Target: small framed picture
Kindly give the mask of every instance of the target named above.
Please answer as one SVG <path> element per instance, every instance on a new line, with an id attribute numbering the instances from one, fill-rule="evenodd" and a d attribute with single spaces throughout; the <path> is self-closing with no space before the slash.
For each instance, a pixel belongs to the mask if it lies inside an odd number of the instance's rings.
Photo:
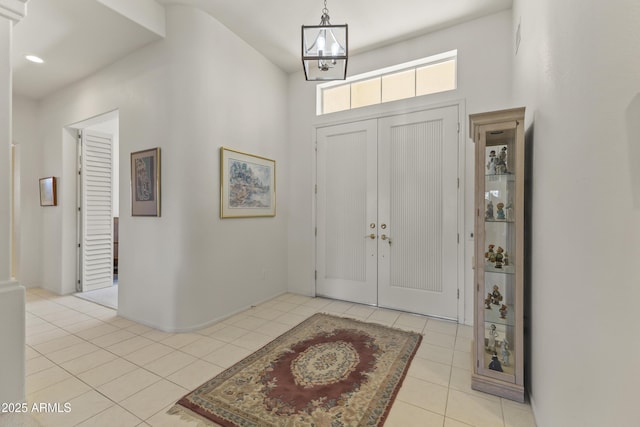
<path id="1" fill-rule="evenodd" d="M 56 177 L 47 177 L 39 179 L 40 199 L 40 206 L 57 206 L 57 194 Z"/>
<path id="2" fill-rule="evenodd" d="M 160 181 L 161 177 L 160 172 L 160 147 L 131 153 L 131 182 L 132 216 L 160 216 Z"/>
<path id="3" fill-rule="evenodd" d="M 276 215 L 275 170 L 275 160 L 236 151 L 221 147 L 221 209 L 220 214 L 221 218 L 262 217 L 272 217 Z"/>

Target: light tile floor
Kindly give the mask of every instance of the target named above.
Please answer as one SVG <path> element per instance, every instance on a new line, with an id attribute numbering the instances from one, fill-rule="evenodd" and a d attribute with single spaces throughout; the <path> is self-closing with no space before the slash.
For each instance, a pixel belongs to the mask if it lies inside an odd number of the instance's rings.
<path id="1" fill-rule="evenodd" d="M 420 332 L 424 338 L 385 424 L 389 427 L 536 427 L 530 406 L 470 390 L 470 340 L 473 332 L 470 327 L 426 317 L 333 300 L 285 294 L 199 331 L 177 334 L 161 332 L 118 316 L 115 311 L 72 296 L 57 296 L 41 289 L 28 289 L 27 294 L 26 319 L 26 386 L 28 407 L 41 403 L 60 404 L 42 412 L 30 412 L 25 415 L 0 414 L 0 426 L 109 426 L 159 426 L 175 427 L 196 425 L 165 413 L 173 403 L 185 394 L 313 314 L 320 311 Z"/>

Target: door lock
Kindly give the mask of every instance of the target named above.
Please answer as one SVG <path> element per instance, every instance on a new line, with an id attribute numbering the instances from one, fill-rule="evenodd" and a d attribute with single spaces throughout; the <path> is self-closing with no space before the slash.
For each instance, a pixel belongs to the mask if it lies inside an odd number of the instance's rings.
<path id="1" fill-rule="evenodd" d="M 375 239 L 376 237 L 377 236 L 373 233 L 370 234 L 365 236 L 365 238 Z"/>
<path id="2" fill-rule="evenodd" d="M 387 240 L 390 245 L 391 243 L 391 238 L 388 236 L 384 234 L 383 234 L 379 237 L 383 240 Z"/>

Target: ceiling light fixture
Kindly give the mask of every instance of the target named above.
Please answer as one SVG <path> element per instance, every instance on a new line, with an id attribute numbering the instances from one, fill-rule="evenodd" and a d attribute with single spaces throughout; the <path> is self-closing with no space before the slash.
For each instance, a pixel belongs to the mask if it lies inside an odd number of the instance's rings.
<path id="1" fill-rule="evenodd" d="M 25 58 L 30 61 L 36 63 L 40 64 L 44 63 L 44 60 L 37 56 L 33 55 L 26 55 Z"/>
<path id="2" fill-rule="evenodd" d="M 347 24 L 341 25 L 331 25 L 327 7 L 325 0 L 320 25 L 302 26 L 302 61 L 306 80 L 313 81 L 344 80 L 346 76 L 348 55 L 348 33 Z"/>

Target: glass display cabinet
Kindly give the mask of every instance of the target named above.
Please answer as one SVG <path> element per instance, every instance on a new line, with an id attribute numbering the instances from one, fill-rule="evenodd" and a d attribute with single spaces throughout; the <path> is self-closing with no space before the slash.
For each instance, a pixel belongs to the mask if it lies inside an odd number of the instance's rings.
<path id="1" fill-rule="evenodd" d="M 470 115 L 470 134 L 475 143 L 475 299 L 472 388 L 520 402 L 524 402 L 523 307 L 524 220 L 524 108 L 513 109 Z"/>

